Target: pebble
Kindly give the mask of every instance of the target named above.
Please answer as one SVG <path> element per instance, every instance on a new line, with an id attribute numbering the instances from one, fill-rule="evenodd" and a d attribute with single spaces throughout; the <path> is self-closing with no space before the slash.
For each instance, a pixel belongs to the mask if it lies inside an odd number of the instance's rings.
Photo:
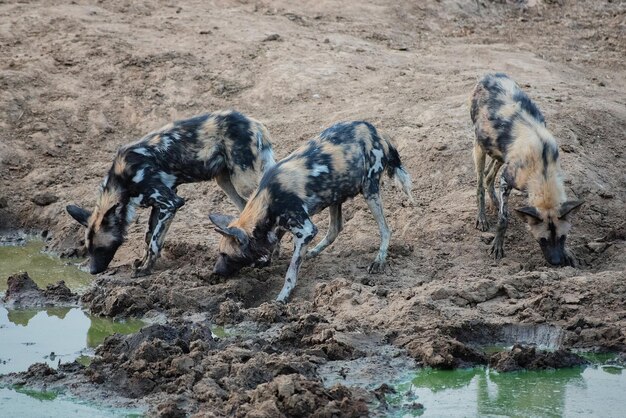
<path id="1" fill-rule="evenodd" d="M 263 42 L 276 41 L 282 40 L 279 34 L 269 34 L 264 40 L 263 38 Z"/>
<path id="2" fill-rule="evenodd" d="M 39 206 L 46 206 L 51 204 L 59 200 L 58 196 L 55 195 L 49 192 L 42 192 L 44 193 L 39 193 L 34 195 L 31 199 L 32 202 Z"/>
<path id="3" fill-rule="evenodd" d="M 604 251 L 609 245 L 608 243 L 604 242 L 589 242 L 591 243 L 587 243 L 587 247 L 592 251 L 596 253 L 600 253 Z"/>

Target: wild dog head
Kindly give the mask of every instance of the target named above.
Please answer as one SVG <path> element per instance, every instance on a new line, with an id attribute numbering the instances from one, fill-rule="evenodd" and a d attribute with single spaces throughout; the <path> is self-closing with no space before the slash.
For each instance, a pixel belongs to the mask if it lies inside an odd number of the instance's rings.
<path id="1" fill-rule="evenodd" d="M 108 266 L 117 250 L 123 244 L 126 225 L 126 212 L 129 208 L 121 202 L 119 198 L 105 191 L 100 196 L 97 204 L 93 212 L 91 212 L 75 205 L 68 205 L 66 208 L 67 212 L 77 221 L 86 228 L 85 243 L 89 256 L 90 274 L 97 274 L 104 271 Z"/>
<path id="2" fill-rule="evenodd" d="M 215 231 L 222 235 L 219 244 L 219 254 L 213 272 L 218 275 L 228 277 L 235 274 L 244 267 L 250 266 L 259 267 L 263 267 L 269 264 L 271 260 L 271 254 L 278 240 L 276 234 L 269 228 L 257 227 L 251 235 L 243 228 L 239 226 L 237 221 L 234 217 L 229 215 L 212 214 L 208 217 L 215 226 Z"/>
<path id="3" fill-rule="evenodd" d="M 568 234 L 571 228 L 571 217 L 581 206 L 585 202 L 581 201 L 565 201 L 557 210 L 542 210 L 532 206 L 525 207 L 516 209 L 517 214 L 526 222 L 527 228 L 539 244 L 546 261 L 552 265 L 559 266 L 573 265 L 573 259 L 568 253 L 565 247 L 565 243 Z"/>

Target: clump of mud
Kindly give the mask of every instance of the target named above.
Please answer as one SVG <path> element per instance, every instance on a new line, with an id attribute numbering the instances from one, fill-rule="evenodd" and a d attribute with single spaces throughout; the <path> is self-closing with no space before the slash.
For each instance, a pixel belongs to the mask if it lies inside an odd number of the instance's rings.
<path id="1" fill-rule="evenodd" d="M 563 368 L 579 366 L 588 364 L 589 362 L 580 356 L 568 350 L 560 349 L 552 352 L 550 351 L 539 350 L 534 347 L 523 346 L 516 343 L 510 351 L 506 351 L 493 354 L 489 360 L 490 367 L 501 372 L 506 372 L 522 370 L 538 370 Z"/>
<path id="2" fill-rule="evenodd" d="M 283 415 L 297 417 L 305 416 L 316 417 L 331 417 L 335 416 L 348 417 L 359 417 L 368 415 L 368 409 L 366 404 L 362 399 L 354 401 L 351 391 L 344 386 L 336 385 L 329 389 L 324 388 L 319 381 L 309 379 L 299 374 L 278 376 L 270 382 L 260 385 L 249 394 L 249 402 L 244 403 L 238 410 L 238 416 L 263 417 L 279 416 Z"/>
<path id="3" fill-rule="evenodd" d="M 236 416 L 278 416 L 282 414 L 289 416 L 360 416 L 367 410 L 364 400 L 355 398 L 350 390 L 342 386 L 325 389 L 315 372 L 316 366 L 328 356 L 318 357 L 311 354 L 281 352 L 278 345 L 287 341 L 291 343 L 296 335 L 311 334 L 302 330 L 312 330 L 320 319 L 305 317 L 294 323 L 292 329 L 272 340 L 253 337 L 231 341 L 218 341 L 211 336 L 209 323 L 205 321 L 196 322 L 174 321 L 164 325 L 150 325 L 134 335 L 109 337 L 97 350 L 97 356 L 85 372 L 90 381 L 103 389 L 134 398 L 147 398 L 155 407 L 154 413 L 175 416 L 180 412 L 214 411 Z M 317 351 L 323 355 L 323 347 Z M 257 415 L 262 411 L 268 415 Z"/>
<path id="4" fill-rule="evenodd" d="M 8 308 L 27 308 L 47 306 L 77 306 L 79 297 L 68 288 L 62 280 L 54 284 L 48 285 L 45 290 L 40 289 L 34 281 L 29 276 L 27 272 L 23 272 L 10 276 L 7 280 L 7 290 L 2 300 Z"/>

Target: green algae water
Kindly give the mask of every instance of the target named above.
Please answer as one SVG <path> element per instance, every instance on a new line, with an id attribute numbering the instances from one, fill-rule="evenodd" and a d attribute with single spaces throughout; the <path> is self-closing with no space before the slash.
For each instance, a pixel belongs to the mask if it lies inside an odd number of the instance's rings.
<path id="1" fill-rule="evenodd" d="M 67 286 L 73 291 L 87 286 L 94 279 L 90 274 L 79 269 L 77 265 L 77 260 L 68 261 L 43 252 L 44 244 L 42 240 L 33 238 L 26 241 L 25 245 L 0 245 L 0 293 L 4 293 L 7 288 L 6 278 L 20 272 L 26 272 L 40 288 L 44 289 L 49 284 L 64 280 Z"/>
<path id="2" fill-rule="evenodd" d="M 31 417 L 65 417 L 69 418 L 78 417 L 102 418 L 117 417 L 125 417 L 129 418 L 142 416 L 142 411 L 133 409 L 111 408 L 100 407 L 86 403 L 52 392 L 35 391 L 23 388 L 16 387 L 14 388 L 0 388 L 0 416 L 9 417 L 18 417 L 22 418 Z"/>
<path id="3" fill-rule="evenodd" d="M 216 338 L 223 339 L 236 335 L 236 333 L 231 329 L 223 326 L 214 325 L 210 327 L 212 337 Z"/>
<path id="4" fill-rule="evenodd" d="M 89 315 L 78 308 L 58 308 L 15 310 L 8 310 L 0 305 L 0 374 L 23 371 L 27 370 L 30 365 L 39 362 L 44 362 L 53 367 L 57 367 L 59 362 L 66 363 L 78 359 L 84 364 L 93 353 L 93 349 L 102 343 L 106 337 L 115 333 L 130 334 L 139 331 L 144 324 L 141 320 L 116 321 L 106 318 L 102 318 Z"/>
<path id="5" fill-rule="evenodd" d="M 57 307 L 8 310 L 0 304 L 0 374 L 25 371 L 34 363 L 45 363 L 54 368 L 60 364 L 76 360 L 83 364 L 89 364 L 96 348 L 108 336 L 116 333 L 127 334 L 137 332 L 145 324 L 139 320 L 116 321 L 89 315 L 78 308 Z M 45 243 L 38 239 L 30 239 L 23 245 L 0 246 L 0 294 L 5 292 L 7 287 L 6 280 L 10 275 L 26 271 L 41 289 L 62 279 L 73 292 L 85 287 L 92 281 L 92 276 L 78 268 L 75 260 L 70 262 L 42 252 Z M 0 416 L 15 417 L 136 417 L 144 415 L 142 410 L 101 407 L 55 392 L 34 390 L 22 387 L 0 387 Z"/>
<path id="6" fill-rule="evenodd" d="M 398 417 L 424 416 L 429 417 L 626 417 L 626 372 L 622 367 L 611 365 L 597 365 L 593 366 L 555 370 L 500 373 L 483 368 L 447 370 L 421 369 L 409 378 L 393 385 L 397 393 L 385 396 L 390 408 L 376 411 L 379 416 Z M 417 407 L 418 402 L 423 408 Z"/>

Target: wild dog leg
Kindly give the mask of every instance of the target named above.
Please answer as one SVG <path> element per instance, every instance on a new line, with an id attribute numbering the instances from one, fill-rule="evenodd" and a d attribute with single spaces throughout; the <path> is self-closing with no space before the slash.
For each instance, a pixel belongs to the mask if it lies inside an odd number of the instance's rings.
<path id="1" fill-rule="evenodd" d="M 283 287 L 276 300 L 280 302 L 285 302 L 289 297 L 291 292 L 296 285 L 298 272 L 304 257 L 308 245 L 317 233 L 317 227 L 307 218 L 302 224 L 291 228 L 290 229 L 294 236 L 294 249 L 291 261 L 287 271 Z"/>
<path id="2" fill-rule="evenodd" d="M 487 173 L 486 182 L 487 188 L 491 202 L 495 208 L 499 208 L 499 200 L 496 194 L 495 189 L 495 181 L 497 174 L 503 163 L 498 160 L 492 159 L 488 168 L 486 172 Z"/>
<path id="3" fill-rule="evenodd" d="M 386 260 L 389 243 L 391 232 L 386 222 L 382 204 L 379 193 L 376 193 L 366 198 L 367 203 L 372 213 L 378 224 L 381 237 L 381 242 L 378 253 L 373 263 L 369 266 L 368 271 L 370 273 L 380 273 L 384 272 L 386 265 Z"/>
<path id="4" fill-rule="evenodd" d="M 280 249 L 282 239 L 284 235 L 287 231 L 281 228 L 279 228 L 274 232 L 276 233 L 277 241 L 275 246 L 272 252 L 271 259 L 276 259 L 280 257 L 281 247 Z"/>
<path id="5" fill-rule="evenodd" d="M 152 207 L 148 225 L 145 235 L 145 241 L 146 247 L 144 251 L 144 257 L 140 260 L 136 259 L 133 264 L 133 268 L 136 268 L 146 263 L 149 257 L 149 246 L 157 223 L 159 215 L 159 207 Z"/>
<path id="6" fill-rule="evenodd" d="M 237 207 L 240 213 L 242 211 L 248 201 L 239 195 L 232 183 L 230 177 L 227 173 L 222 173 L 216 177 L 216 181 L 223 191 L 228 195 L 231 200 Z"/>
<path id="7" fill-rule="evenodd" d="M 500 203 L 498 217 L 498 222 L 496 230 L 496 234 L 492 245 L 491 252 L 496 259 L 500 259 L 504 256 L 503 245 L 505 233 L 508 225 L 508 200 L 512 187 L 506 179 L 506 167 L 500 177 L 500 186 L 499 190 L 500 194 Z"/>
<path id="8" fill-rule="evenodd" d="M 151 197 L 154 201 L 155 205 L 151 214 L 149 229 L 146 235 L 146 253 L 141 263 L 133 265 L 133 277 L 137 277 L 149 275 L 161 251 L 166 234 L 177 210 L 184 205 L 184 200 L 175 194 L 175 192 L 167 188 L 163 188 L 154 191 Z M 148 241 L 148 234 L 151 229 L 152 231 Z"/>
<path id="9" fill-rule="evenodd" d="M 330 218 L 329 223 L 329 227 L 327 233 L 323 239 L 311 250 L 306 253 L 306 258 L 311 258 L 316 256 L 328 246 L 334 242 L 340 232 L 343 228 L 342 212 L 341 208 L 341 204 L 329 206 Z"/>
<path id="10" fill-rule="evenodd" d="M 484 177 L 486 154 L 476 139 L 474 142 L 473 154 L 477 179 L 477 185 L 476 194 L 478 210 L 478 213 L 475 227 L 481 231 L 487 231 L 489 228 L 485 213 L 485 200 Z"/>

